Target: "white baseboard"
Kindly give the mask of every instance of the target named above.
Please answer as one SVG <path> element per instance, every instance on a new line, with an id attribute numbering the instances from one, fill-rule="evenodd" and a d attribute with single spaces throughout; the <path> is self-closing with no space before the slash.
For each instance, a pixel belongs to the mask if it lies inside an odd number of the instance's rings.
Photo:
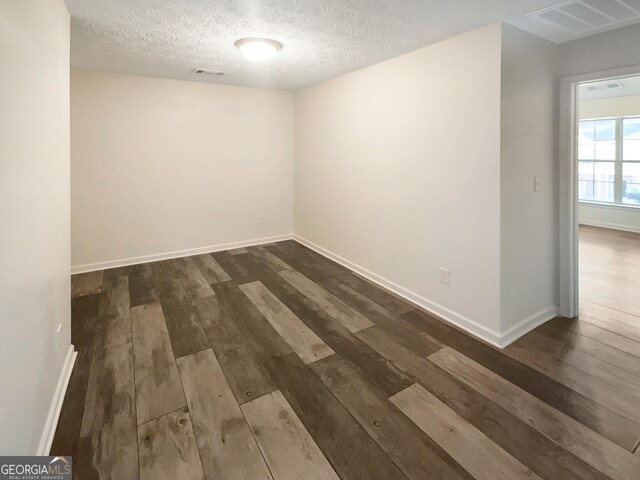
<path id="1" fill-rule="evenodd" d="M 388 279 L 354 263 L 298 235 L 294 235 L 294 239 L 300 243 L 350 269 L 365 277 L 369 280 L 423 309 L 429 313 L 442 319 L 494 346 L 500 347 L 501 345 L 499 333 L 480 324 L 462 315 L 424 297 Z"/>
<path id="2" fill-rule="evenodd" d="M 58 421 L 66 392 L 77 355 L 72 344 L 70 345 L 58 382 L 56 389 L 38 447 L 36 455 L 43 456 L 48 456 L 50 451 Z"/>
<path id="3" fill-rule="evenodd" d="M 359 274 L 431 314 L 453 325 L 498 348 L 503 348 L 534 328 L 556 316 L 556 306 L 550 306 L 521 321 L 503 333 L 497 332 L 482 325 L 462 315 L 424 297 L 340 256 L 298 235 L 294 235 L 293 239 L 309 248 Z"/>
<path id="4" fill-rule="evenodd" d="M 588 220 L 580 220 L 579 223 L 580 225 L 584 225 L 605 228 L 610 229 L 630 232 L 635 233 L 640 233 L 640 227 L 604 222 Z"/>
<path id="5" fill-rule="evenodd" d="M 504 348 L 532 330 L 557 316 L 558 306 L 554 305 L 551 305 L 524 319 L 508 329 L 501 333 L 500 347 Z"/>
<path id="6" fill-rule="evenodd" d="M 71 267 L 71 274 L 75 274 L 139 264 L 157 261 L 209 253 L 226 250 L 246 247 L 292 239 L 293 234 L 284 234 L 286 235 L 275 236 L 228 243 L 169 252 L 127 258 L 74 266 Z"/>

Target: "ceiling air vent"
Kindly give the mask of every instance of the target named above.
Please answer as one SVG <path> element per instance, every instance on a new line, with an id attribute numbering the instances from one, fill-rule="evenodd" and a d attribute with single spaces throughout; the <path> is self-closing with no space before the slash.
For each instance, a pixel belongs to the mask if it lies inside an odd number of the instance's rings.
<path id="1" fill-rule="evenodd" d="M 198 74 L 216 76 L 222 76 L 226 74 L 223 72 L 205 69 L 199 68 L 193 69 L 193 73 Z"/>
<path id="2" fill-rule="evenodd" d="M 583 89 L 590 92 L 604 90 L 612 89 L 623 88 L 623 84 L 618 81 L 606 81 L 608 82 L 591 83 L 582 85 Z"/>
<path id="3" fill-rule="evenodd" d="M 640 1 L 636 0 L 571 0 L 527 14 L 527 17 L 572 37 L 578 38 L 616 28 L 640 21 Z"/>

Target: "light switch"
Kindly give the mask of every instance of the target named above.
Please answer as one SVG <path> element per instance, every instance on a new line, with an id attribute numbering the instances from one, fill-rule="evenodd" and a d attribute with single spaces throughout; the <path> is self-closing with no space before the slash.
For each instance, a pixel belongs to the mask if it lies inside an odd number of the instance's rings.
<path id="1" fill-rule="evenodd" d="M 542 181 L 540 177 L 534 177 L 534 192 L 536 193 L 541 191 L 542 187 Z"/>

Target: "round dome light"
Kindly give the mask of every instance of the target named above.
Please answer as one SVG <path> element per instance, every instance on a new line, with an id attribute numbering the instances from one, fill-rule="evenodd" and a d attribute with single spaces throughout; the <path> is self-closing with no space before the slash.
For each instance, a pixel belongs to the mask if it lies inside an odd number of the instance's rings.
<path id="1" fill-rule="evenodd" d="M 236 41 L 235 45 L 242 53 L 248 59 L 256 61 L 265 61 L 272 57 L 275 53 L 283 47 L 281 43 L 271 39 L 263 38 L 243 38 Z"/>

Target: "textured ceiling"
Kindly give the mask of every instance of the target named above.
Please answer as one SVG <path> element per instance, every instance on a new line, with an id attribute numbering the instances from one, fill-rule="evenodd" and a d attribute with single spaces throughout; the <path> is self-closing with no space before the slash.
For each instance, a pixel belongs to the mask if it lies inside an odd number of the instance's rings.
<path id="1" fill-rule="evenodd" d="M 293 90 L 394 57 L 455 35 L 501 20 L 512 21 L 523 29 L 527 27 L 525 14 L 555 4 L 556 0 L 215 0 L 65 0 L 72 18 L 72 67 L 182 79 Z M 285 47 L 268 63 L 254 63 L 245 59 L 233 45 L 237 39 L 248 36 L 266 36 L 280 41 Z M 192 74 L 194 67 L 226 72 L 222 77 Z"/>

